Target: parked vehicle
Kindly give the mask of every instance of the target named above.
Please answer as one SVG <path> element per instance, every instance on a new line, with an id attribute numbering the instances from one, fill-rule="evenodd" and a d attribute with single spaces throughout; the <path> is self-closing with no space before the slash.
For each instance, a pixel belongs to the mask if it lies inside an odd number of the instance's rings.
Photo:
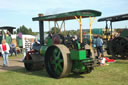
<path id="1" fill-rule="evenodd" d="M 24 63 L 26 70 L 30 71 L 34 70 L 38 70 L 44 68 L 46 68 L 47 73 L 52 77 L 57 78 L 65 77 L 65 76 L 69 75 L 70 72 L 77 73 L 90 73 L 93 69 L 94 61 L 92 57 L 91 45 L 90 47 L 89 44 L 87 48 L 87 44 L 83 43 L 82 28 L 82 18 L 88 18 L 88 16 L 91 22 L 89 23 L 92 24 L 91 17 L 94 17 L 93 22 L 95 18 L 96 17 L 101 15 L 101 12 L 93 10 L 79 10 L 81 11 L 76 11 L 64 13 L 52 15 L 44 16 L 41 14 L 39 14 L 39 17 L 35 17 L 34 16 L 33 21 L 39 21 L 40 37 L 40 46 L 32 51 L 29 52 L 25 55 L 27 55 L 25 58 Z M 75 40 L 73 39 L 69 36 L 68 35 L 66 36 L 65 28 L 64 27 L 65 36 L 61 34 L 61 27 L 60 28 L 59 30 L 60 32 L 58 35 L 56 32 L 56 25 L 57 21 L 62 21 L 62 22 L 61 26 L 62 26 L 63 24 L 64 26 L 65 27 L 65 21 L 68 20 L 72 20 L 70 19 L 75 19 L 79 22 L 80 26 L 80 41 Z M 54 21 L 55 23 L 54 33 L 49 33 L 49 38 L 48 36 L 47 40 L 44 40 L 44 21 L 49 21 L 47 22 Z M 91 26 L 90 24 L 90 28 L 91 30 Z M 86 51 L 85 49 L 86 46 Z M 91 33 L 90 34 L 91 36 Z"/>
<path id="2" fill-rule="evenodd" d="M 113 36 L 112 35 L 112 31 L 113 27 L 112 29 L 112 23 L 115 22 L 121 21 L 128 20 L 128 14 L 123 14 L 121 15 L 113 16 L 102 18 L 101 18 L 98 20 L 99 22 L 104 21 L 106 22 L 106 29 L 108 29 L 108 22 L 110 22 L 111 31 L 110 35 L 111 33 L 111 39 L 110 40 L 106 39 L 108 40 L 107 46 L 107 50 L 108 54 L 110 54 L 115 58 L 120 58 L 118 57 L 124 58 L 128 58 L 128 29 L 125 29 L 117 35 Z"/>

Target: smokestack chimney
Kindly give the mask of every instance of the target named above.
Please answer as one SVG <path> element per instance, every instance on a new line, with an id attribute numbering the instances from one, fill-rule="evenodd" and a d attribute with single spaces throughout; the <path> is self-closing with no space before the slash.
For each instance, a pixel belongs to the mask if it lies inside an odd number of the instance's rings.
<path id="1" fill-rule="evenodd" d="M 43 45 L 44 45 L 44 25 L 43 21 L 39 21 L 39 25 L 40 37 L 40 44 Z M 39 15 L 38 13 L 38 17 L 43 17 L 44 15 L 40 13 Z"/>

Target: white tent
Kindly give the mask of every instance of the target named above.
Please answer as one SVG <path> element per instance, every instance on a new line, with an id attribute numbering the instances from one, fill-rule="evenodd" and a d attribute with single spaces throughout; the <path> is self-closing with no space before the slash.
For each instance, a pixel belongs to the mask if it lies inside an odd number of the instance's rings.
<path id="1" fill-rule="evenodd" d="M 23 40 L 23 48 L 25 48 L 25 38 L 27 38 L 32 44 L 32 39 L 35 39 L 35 36 L 31 35 L 22 35 L 22 40 L 23 38 L 22 42 Z"/>

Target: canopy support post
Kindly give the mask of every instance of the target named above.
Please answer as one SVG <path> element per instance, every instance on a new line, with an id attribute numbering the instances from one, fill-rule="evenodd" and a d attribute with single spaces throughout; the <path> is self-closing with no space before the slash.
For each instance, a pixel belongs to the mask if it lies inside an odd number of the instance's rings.
<path id="1" fill-rule="evenodd" d="M 59 30 L 59 33 L 61 33 L 62 26 L 64 23 L 64 19 L 61 24 L 61 26 Z"/>
<path id="2" fill-rule="evenodd" d="M 43 45 L 44 45 L 44 22 L 43 21 L 39 21 L 39 25 L 40 35 L 40 44 Z"/>
<path id="3" fill-rule="evenodd" d="M 110 21 L 111 33 L 111 40 L 112 38 L 112 21 Z"/>
<path id="4" fill-rule="evenodd" d="M 93 21 L 94 23 L 95 18 L 95 16 L 91 22 L 91 17 L 89 17 L 90 29 L 90 48 L 92 52 L 92 42 L 91 33 L 92 35 L 91 28 Z"/>
<path id="5" fill-rule="evenodd" d="M 58 28 L 59 30 L 60 28 L 58 22 L 56 22 L 56 24 Z"/>
<path id="6" fill-rule="evenodd" d="M 65 24 L 65 20 L 64 23 L 64 35 L 66 35 Z"/>
<path id="7" fill-rule="evenodd" d="M 105 30 L 106 28 L 106 35 L 107 33 L 106 37 L 107 42 L 108 40 L 108 23 L 107 22 L 109 21 L 106 21 L 106 25 Z"/>
<path id="8" fill-rule="evenodd" d="M 75 16 L 76 20 L 79 22 L 80 26 L 80 42 L 81 44 L 83 39 L 82 32 L 82 17 L 81 15 L 79 20 L 77 16 Z"/>
<path id="9" fill-rule="evenodd" d="M 54 21 L 54 34 L 56 34 L 56 21 Z"/>
<path id="10" fill-rule="evenodd" d="M 50 28 L 50 21 L 48 21 L 49 29 L 49 34 L 51 29 Z"/>

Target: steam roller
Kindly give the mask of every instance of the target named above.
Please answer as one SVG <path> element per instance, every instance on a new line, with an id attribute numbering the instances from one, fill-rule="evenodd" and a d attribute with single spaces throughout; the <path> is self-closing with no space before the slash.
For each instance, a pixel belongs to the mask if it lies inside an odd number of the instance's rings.
<path id="1" fill-rule="evenodd" d="M 83 42 L 82 31 L 82 18 L 89 18 L 90 24 L 90 28 L 91 30 L 91 26 L 95 18 L 96 17 L 101 15 L 101 12 L 94 10 L 78 10 L 80 11 L 75 11 L 71 12 L 58 14 L 45 16 L 43 14 L 39 14 L 39 16 L 37 17 L 32 18 L 34 22 L 35 21 L 39 21 L 40 40 L 40 44 L 35 46 L 32 51 L 27 52 L 24 62 L 25 69 L 29 71 L 45 69 L 49 76 L 55 78 L 61 78 L 67 76 L 71 73 L 75 73 L 79 74 L 84 73 L 91 73 L 94 68 L 94 54 L 91 48 L 91 44 L 90 43 L 90 47 L 87 43 Z M 80 25 L 80 35 L 78 39 L 76 39 L 73 37 L 68 35 L 68 34 L 60 32 L 63 25 L 65 20 L 69 20 L 71 19 L 76 19 Z M 45 33 L 44 32 L 44 21 L 48 21 L 50 26 L 50 21 L 54 21 L 54 25 L 55 25 L 51 31 L 50 29 L 47 37 L 44 37 Z M 56 25 L 59 27 L 59 24 L 57 24 L 57 21 L 63 21 L 60 27 L 57 31 Z M 91 22 L 91 18 L 93 17 L 93 19 Z M 91 42 L 91 38 L 90 36 L 90 40 Z M 90 34 L 91 36 L 91 31 Z M 65 28 L 65 25 L 64 26 Z"/>

